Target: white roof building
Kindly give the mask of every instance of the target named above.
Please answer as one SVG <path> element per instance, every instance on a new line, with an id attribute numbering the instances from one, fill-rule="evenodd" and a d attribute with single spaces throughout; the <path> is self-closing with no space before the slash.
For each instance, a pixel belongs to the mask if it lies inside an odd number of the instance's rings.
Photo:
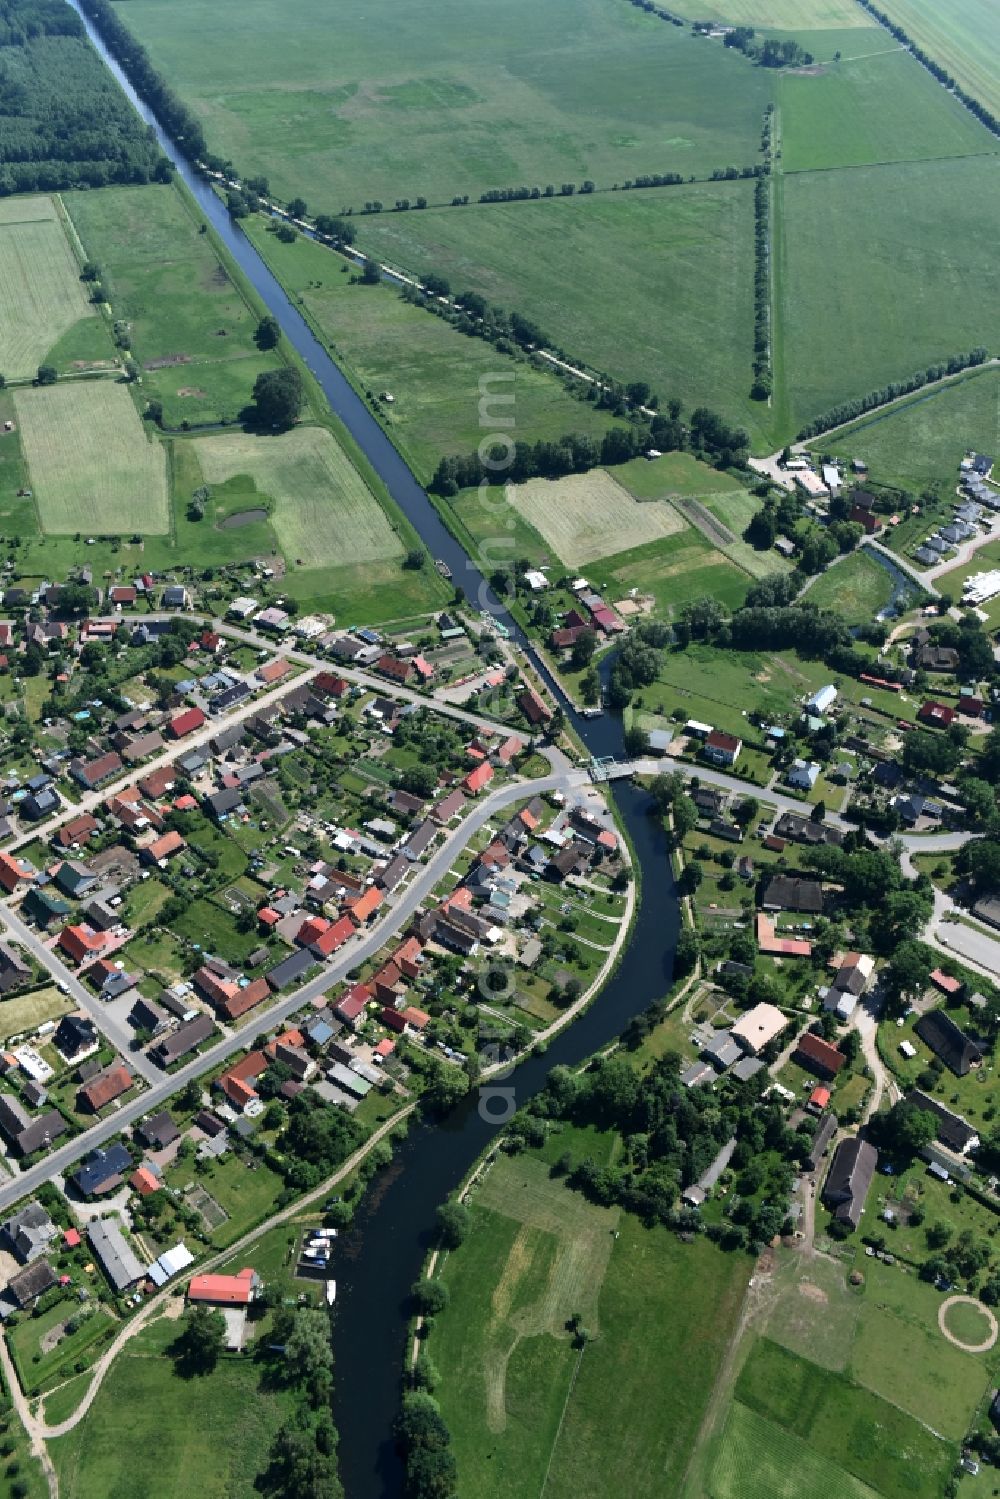
<path id="1" fill-rule="evenodd" d="M 538 570 L 529 570 L 524 573 L 525 580 L 530 588 L 534 591 L 541 591 L 545 589 L 549 586 L 549 582 L 544 573 Z"/>
<path id="2" fill-rule="evenodd" d="M 148 1276 L 158 1288 L 195 1262 L 195 1257 L 182 1241 L 163 1253 L 148 1269 Z"/>
<path id="3" fill-rule="evenodd" d="M 233 599 L 227 609 L 227 614 L 242 619 L 246 619 L 252 616 L 260 606 L 259 602 L 249 597 L 244 596 Z"/>
<path id="4" fill-rule="evenodd" d="M 837 690 L 832 684 L 827 684 L 817 690 L 811 697 L 806 700 L 805 709 L 811 714 L 818 716 L 826 712 L 836 700 L 838 695 Z"/>
<path id="5" fill-rule="evenodd" d="M 812 790 L 821 773 L 821 766 L 816 762 L 807 762 L 802 759 L 796 759 L 789 770 L 787 778 L 789 785 L 799 789 Z"/>
<path id="6" fill-rule="evenodd" d="M 824 465 L 822 468 L 822 478 L 825 485 L 829 488 L 831 492 L 835 492 L 841 485 L 841 477 L 838 468 L 834 465 Z"/>

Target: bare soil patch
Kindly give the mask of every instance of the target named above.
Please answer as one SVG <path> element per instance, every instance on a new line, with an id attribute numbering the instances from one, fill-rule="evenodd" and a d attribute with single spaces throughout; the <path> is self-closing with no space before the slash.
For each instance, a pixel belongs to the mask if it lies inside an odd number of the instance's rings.
<path id="1" fill-rule="evenodd" d="M 145 362 L 144 368 L 149 371 L 157 370 L 191 362 L 191 356 L 184 353 L 176 353 L 171 355 L 160 356 Z"/>

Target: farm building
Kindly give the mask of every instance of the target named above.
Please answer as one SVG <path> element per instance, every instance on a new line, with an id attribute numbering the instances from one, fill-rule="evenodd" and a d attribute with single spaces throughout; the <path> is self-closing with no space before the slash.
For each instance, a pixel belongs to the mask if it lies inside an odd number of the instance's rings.
<path id="1" fill-rule="evenodd" d="M 835 1154 L 823 1190 L 823 1202 L 833 1210 L 836 1218 L 854 1230 L 859 1226 L 865 1202 L 877 1166 L 878 1152 L 870 1143 L 856 1136 L 841 1142 Z"/>

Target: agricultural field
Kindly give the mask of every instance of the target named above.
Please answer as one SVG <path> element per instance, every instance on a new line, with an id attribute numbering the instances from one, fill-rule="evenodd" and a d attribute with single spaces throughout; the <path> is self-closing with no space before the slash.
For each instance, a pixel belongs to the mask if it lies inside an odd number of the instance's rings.
<path id="1" fill-rule="evenodd" d="M 398 289 L 386 282 L 371 287 L 346 274 L 346 262 L 328 248 L 301 236 L 292 244 L 282 243 L 259 215 L 244 220 L 244 230 L 311 323 L 316 334 L 352 377 L 355 387 L 379 398 L 384 391 L 392 395 L 392 403 L 377 401 L 380 420 L 420 480 L 427 484 L 442 456 L 474 451 L 498 415 L 515 421 L 511 430 L 519 441 L 556 440 L 573 432 L 601 437 L 615 421 L 583 400 L 580 382 L 563 383 L 553 371 L 502 356 L 487 342 L 467 337 L 441 319 L 403 300 Z"/>
<path id="2" fill-rule="evenodd" d="M 889 603 L 892 593 L 892 582 L 888 573 L 867 551 L 860 549 L 832 565 L 810 586 L 805 596 L 811 604 L 834 611 L 843 617 L 849 625 L 859 625 L 871 621 Z"/>
<path id="3" fill-rule="evenodd" d="M 848 392 L 859 395 L 958 350 L 995 343 L 1000 326 L 1000 266 L 994 250 L 1000 223 L 1000 162 L 992 155 L 945 162 L 933 161 L 803 174 L 778 179 L 781 231 L 778 266 L 780 294 L 778 333 L 783 352 L 784 398 L 793 428 L 829 409 Z"/>
<path id="4" fill-rule="evenodd" d="M 648 1231 L 615 1210 L 596 1208 L 550 1175 L 546 1162 L 533 1155 L 499 1158 L 473 1195 L 473 1228 L 465 1244 L 448 1259 L 443 1275 L 451 1294 L 450 1306 L 436 1319 L 429 1350 L 443 1375 L 438 1395 L 453 1438 L 462 1493 L 475 1496 L 538 1492 L 543 1484 L 554 1499 L 605 1494 L 619 1487 L 641 1494 L 677 1485 L 738 1310 L 749 1272 L 749 1262 L 724 1256 L 704 1241 L 685 1247 L 663 1231 Z M 640 1413 L 697 1346 L 698 1361 L 666 1407 L 658 1399 L 656 1420 L 640 1419 Z M 564 1323 L 578 1312 L 593 1338 L 582 1357 L 571 1347 Z M 613 1446 L 605 1440 L 611 1428 L 619 1434 Z"/>
<path id="5" fill-rule="evenodd" d="M 756 1339 L 735 1385 L 735 1399 L 769 1422 L 805 1442 L 814 1454 L 831 1462 L 888 1499 L 937 1499 L 955 1458 L 956 1447 L 938 1437 L 897 1406 L 839 1374 L 825 1370 L 767 1340 Z"/>
<path id="6" fill-rule="evenodd" d="M 31 378 L 65 334 L 84 322 L 84 339 L 92 343 L 95 359 L 109 358 L 111 351 L 104 329 L 80 279 L 80 267 L 72 251 L 52 197 L 44 196 L 0 199 L 0 359 L 6 380 Z"/>
<path id="7" fill-rule="evenodd" d="M 1000 44 L 1000 14 L 992 0 L 962 0 L 961 4 L 942 5 L 936 0 L 887 0 L 880 7 L 896 23 L 936 62 L 947 69 L 961 86 L 995 113 L 1000 113 L 1000 84 L 995 63 Z"/>
<path id="8" fill-rule="evenodd" d="M 136 1336 L 114 1362 L 89 1414 L 69 1435 L 51 1442 L 50 1453 L 58 1471 L 60 1493 L 68 1499 L 92 1499 L 119 1491 L 133 1495 L 156 1495 L 158 1499 L 186 1499 L 195 1484 L 206 1493 L 220 1496 L 249 1493 L 267 1465 L 270 1446 L 287 1415 L 288 1403 L 281 1393 L 263 1387 L 260 1371 L 251 1360 L 225 1356 L 211 1376 L 187 1379 L 180 1377 L 167 1351 L 181 1329 L 176 1321 L 161 1318 Z M 127 1489 L 121 1489 L 123 1453 L 128 1453 Z"/>
<path id="9" fill-rule="evenodd" d="M 454 291 L 475 290 L 497 305 L 516 310 L 537 322 L 548 337 L 576 357 L 621 380 L 646 379 L 663 400 L 676 395 L 691 407 L 703 404 L 726 412 L 758 437 L 770 427 L 769 409 L 748 399 L 753 335 L 752 183 L 734 181 L 522 203 L 366 217 L 359 225 L 359 245 L 385 262 L 419 274 L 434 270 L 448 277 Z"/>
<path id="10" fill-rule="evenodd" d="M 261 354 L 252 340 L 259 316 L 236 269 L 217 253 L 213 236 L 200 233 L 201 217 L 180 189 L 168 186 L 138 186 L 66 194 L 63 200 L 88 258 L 98 264 L 114 320 L 126 323 L 134 357 L 143 368 L 143 394 L 162 401 L 166 426 L 231 420 L 249 403 L 256 375 L 281 363 L 275 353 Z"/>
<path id="11" fill-rule="evenodd" d="M 957 482 L 959 462 L 968 448 L 993 454 L 1000 445 L 1000 370 L 991 368 L 912 398 L 887 412 L 864 419 L 811 446 L 814 451 L 833 449 L 840 455 L 861 457 L 867 462 L 873 479 L 919 492 L 926 487 L 937 484 L 950 492 Z"/>
<path id="12" fill-rule="evenodd" d="M 672 12 L 691 20 L 712 20 L 731 25 L 751 26 L 762 29 L 800 32 L 812 29 L 858 28 L 875 26 L 874 21 L 852 0 L 710 0 L 704 4 L 699 0 L 678 0 L 670 7 Z"/>
<path id="13" fill-rule="evenodd" d="M 617 554 L 674 535 L 686 524 L 672 507 L 661 501 L 638 502 L 606 470 L 597 469 L 585 474 L 567 476 L 557 480 L 535 479 L 507 488 L 508 501 L 527 523 L 540 533 L 561 561 L 570 568 L 582 568 L 609 555 L 609 547 Z"/>
<path id="14" fill-rule="evenodd" d="M 713 168 L 752 161 L 771 82 L 731 53 L 622 3 L 609 6 L 602 0 L 508 0 L 492 5 L 440 0 L 430 26 L 425 12 L 377 0 L 360 11 L 332 10 L 320 0 L 288 0 L 277 27 L 267 0 L 223 0 L 207 14 L 197 0 L 130 0 L 116 10 L 179 94 L 199 115 L 212 151 L 232 159 L 243 172 L 264 173 L 274 191 L 286 198 L 298 194 L 327 212 L 422 195 L 432 204 L 512 184 L 545 185 L 593 179 L 601 188 L 647 171 L 707 175 Z"/>
<path id="15" fill-rule="evenodd" d="M 24 454 L 42 528 L 46 533 L 164 534 L 169 528 L 168 489 L 164 451 L 159 442 L 147 436 L 127 386 L 115 381 L 102 379 L 15 391 L 14 402 Z"/>
<path id="16" fill-rule="evenodd" d="M 317 427 L 303 427 L 276 436 L 226 435 L 197 439 L 197 455 L 208 485 L 221 484 L 239 475 L 250 475 L 260 498 L 274 503 L 272 523 L 289 563 L 313 567 L 327 567 L 385 560 L 400 556 L 404 548 L 382 508 L 329 430 Z"/>
<path id="17" fill-rule="evenodd" d="M 729 1410 L 710 1478 L 709 1499 L 799 1499 L 802 1494 L 822 1494 L 825 1499 L 878 1499 L 877 1492 L 853 1477 L 830 1459 L 814 1451 L 806 1442 L 766 1420 L 738 1402 L 734 1402 Z"/>
<path id="18" fill-rule="evenodd" d="M 958 100 L 948 94 L 904 48 L 893 49 L 892 38 L 884 33 L 886 48 L 873 49 L 873 54 L 829 64 L 818 73 L 790 72 L 780 75 L 777 92 L 781 126 L 782 168 L 784 173 L 900 161 L 978 154 L 992 150 L 992 137 Z"/>

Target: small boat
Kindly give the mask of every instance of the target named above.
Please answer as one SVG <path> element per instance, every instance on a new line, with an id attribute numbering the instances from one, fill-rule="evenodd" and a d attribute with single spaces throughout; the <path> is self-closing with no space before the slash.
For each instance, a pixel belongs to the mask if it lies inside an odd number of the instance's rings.
<path id="1" fill-rule="evenodd" d="M 451 568 L 444 559 L 440 558 L 435 560 L 434 565 L 436 569 L 443 578 L 450 580 L 453 576 Z"/>
<path id="2" fill-rule="evenodd" d="M 326 1301 L 328 1305 L 334 1305 L 336 1298 L 336 1280 L 329 1280 L 326 1284 L 325 1291 Z"/>

